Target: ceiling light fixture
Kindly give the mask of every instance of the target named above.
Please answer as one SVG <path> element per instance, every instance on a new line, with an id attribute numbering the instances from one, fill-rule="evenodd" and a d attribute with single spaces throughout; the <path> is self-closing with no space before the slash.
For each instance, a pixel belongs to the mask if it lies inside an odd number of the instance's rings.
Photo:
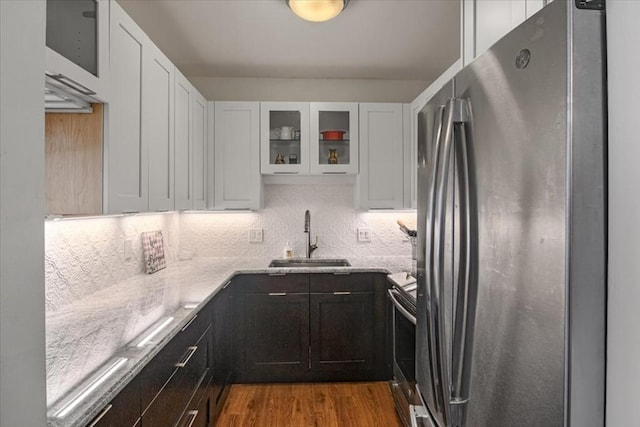
<path id="1" fill-rule="evenodd" d="M 335 17 L 345 9 L 349 1 L 350 0 L 286 0 L 287 4 L 294 13 L 303 19 L 313 22 L 322 22 L 327 21 Z"/>

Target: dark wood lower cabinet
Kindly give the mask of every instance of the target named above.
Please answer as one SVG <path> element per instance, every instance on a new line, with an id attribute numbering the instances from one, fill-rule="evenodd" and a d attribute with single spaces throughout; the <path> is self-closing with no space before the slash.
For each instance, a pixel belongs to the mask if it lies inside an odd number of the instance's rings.
<path id="1" fill-rule="evenodd" d="M 233 336 L 233 313 L 232 309 L 233 305 L 233 295 L 232 288 L 228 286 L 218 292 L 213 300 L 213 325 L 214 329 L 213 338 L 213 376 L 211 384 L 211 397 L 209 401 L 210 408 L 209 410 L 211 419 L 215 419 L 221 411 L 229 391 L 230 386 L 233 381 L 234 377 Z"/>
<path id="2" fill-rule="evenodd" d="M 348 379 L 352 380 L 365 379 L 373 373 L 376 359 L 374 341 L 375 309 L 374 311 L 375 292 L 360 292 L 336 291 L 336 293 L 311 293 L 310 302 L 311 369 L 316 380 L 338 378 L 344 380 Z"/>
<path id="3" fill-rule="evenodd" d="M 234 279 L 236 332 L 236 347 L 238 355 L 237 382 L 243 383 L 260 382 L 349 381 L 385 380 L 390 378 L 391 366 L 386 348 L 388 344 L 386 282 L 384 274 L 359 273 L 323 274 L 304 274 L 293 273 L 284 275 L 248 275 Z"/>
<path id="4" fill-rule="evenodd" d="M 261 382 L 307 380 L 309 368 L 309 294 L 305 293 L 272 292 L 264 294 L 245 294 L 238 298 L 241 314 L 242 329 L 239 346 L 242 350 L 238 372 L 238 382 L 250 381 Z"/>

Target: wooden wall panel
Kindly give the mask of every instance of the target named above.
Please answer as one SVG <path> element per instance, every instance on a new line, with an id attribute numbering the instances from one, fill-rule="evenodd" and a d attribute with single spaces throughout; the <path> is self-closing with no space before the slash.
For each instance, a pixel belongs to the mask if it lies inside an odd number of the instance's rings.
<path id="1" fill-rule="evenodd" d="M 89 215 L 102 213 L 103 189 L 103 104 L 92 104 L 93 113 L 45 113 L 46 193 L 46 208 L 48 214 Z"/>

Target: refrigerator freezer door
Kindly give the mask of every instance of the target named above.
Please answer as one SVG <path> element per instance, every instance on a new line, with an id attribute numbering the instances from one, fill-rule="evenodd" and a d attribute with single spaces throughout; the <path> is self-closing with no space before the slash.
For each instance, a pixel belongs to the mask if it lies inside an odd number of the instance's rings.
<path id="1" fill-rule="evenodd" d="M 456 76 L 456 97 L 469 101 L 472 110 L 474 131 L 472 153 L 477 200 L 478 242 L 478 296 L 471 380 L 467 419 L 470 426 L 560 426 L 564 425 L 565 306 L 567 187 L 566 181 L 567 161 L 567 14 L 560 2 L 556 2 L 500 41 Z"/>

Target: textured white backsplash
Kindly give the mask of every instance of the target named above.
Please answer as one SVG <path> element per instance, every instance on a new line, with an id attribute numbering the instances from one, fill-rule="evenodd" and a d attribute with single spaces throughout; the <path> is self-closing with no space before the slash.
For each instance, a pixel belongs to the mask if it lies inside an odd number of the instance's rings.
<path id="1" fill-rule="evenodd" d="M 165 247 L 165 254 L 168 264 L 176 259 L 179 239 L 179 215 L 172 213 L 166 214 L 138 215 L 55 221 L 45 221 L 45 262 L 46 310 L 49 311 L 73 302 L 108 286 L 122 281 L 143 271 L 144 267 L 141 239 L 141 232 L 156 230 L 162 230 Z M 125 259 L 124 243 L 127 238 L 131 241 L 132 255 L 130 260 Z"/>
<path id="2" fill-rule="evenodd" d="M 307 236 L 304 232 L 304 215 L 306 210 L 310 210 L 312 243 L 318 238 L 318 249 L 311 255 L 316 258 L 348 258 L 353 265 L 372 265 L 378 261 L 380 267 L 392 268 L 398 264 L 405 265 L 401 270 L 409 270 L 411 266 L 411 244 L 400 231 L 396 221 L 403 218 L 411 228 L 416 224 L 416 213 L 398 212 L 373 213 L 356 211 L 353 207 L 354 185 L 265 185 L 264 191 L 265 207 L 258 212 L 234 213 L 189 213 L 181 215 L 180 250 L 204 257 L 258 257 L 267 260 L 283 257 L 283 250 L 288 240 L 296 257 L 304 257 Z M 263 228 L 265 240 L 261 243 L 248 243 L 249 228 Z M 357 230 L 360 226 L 371 228 L 371 242 L 357 242 Z"/>

